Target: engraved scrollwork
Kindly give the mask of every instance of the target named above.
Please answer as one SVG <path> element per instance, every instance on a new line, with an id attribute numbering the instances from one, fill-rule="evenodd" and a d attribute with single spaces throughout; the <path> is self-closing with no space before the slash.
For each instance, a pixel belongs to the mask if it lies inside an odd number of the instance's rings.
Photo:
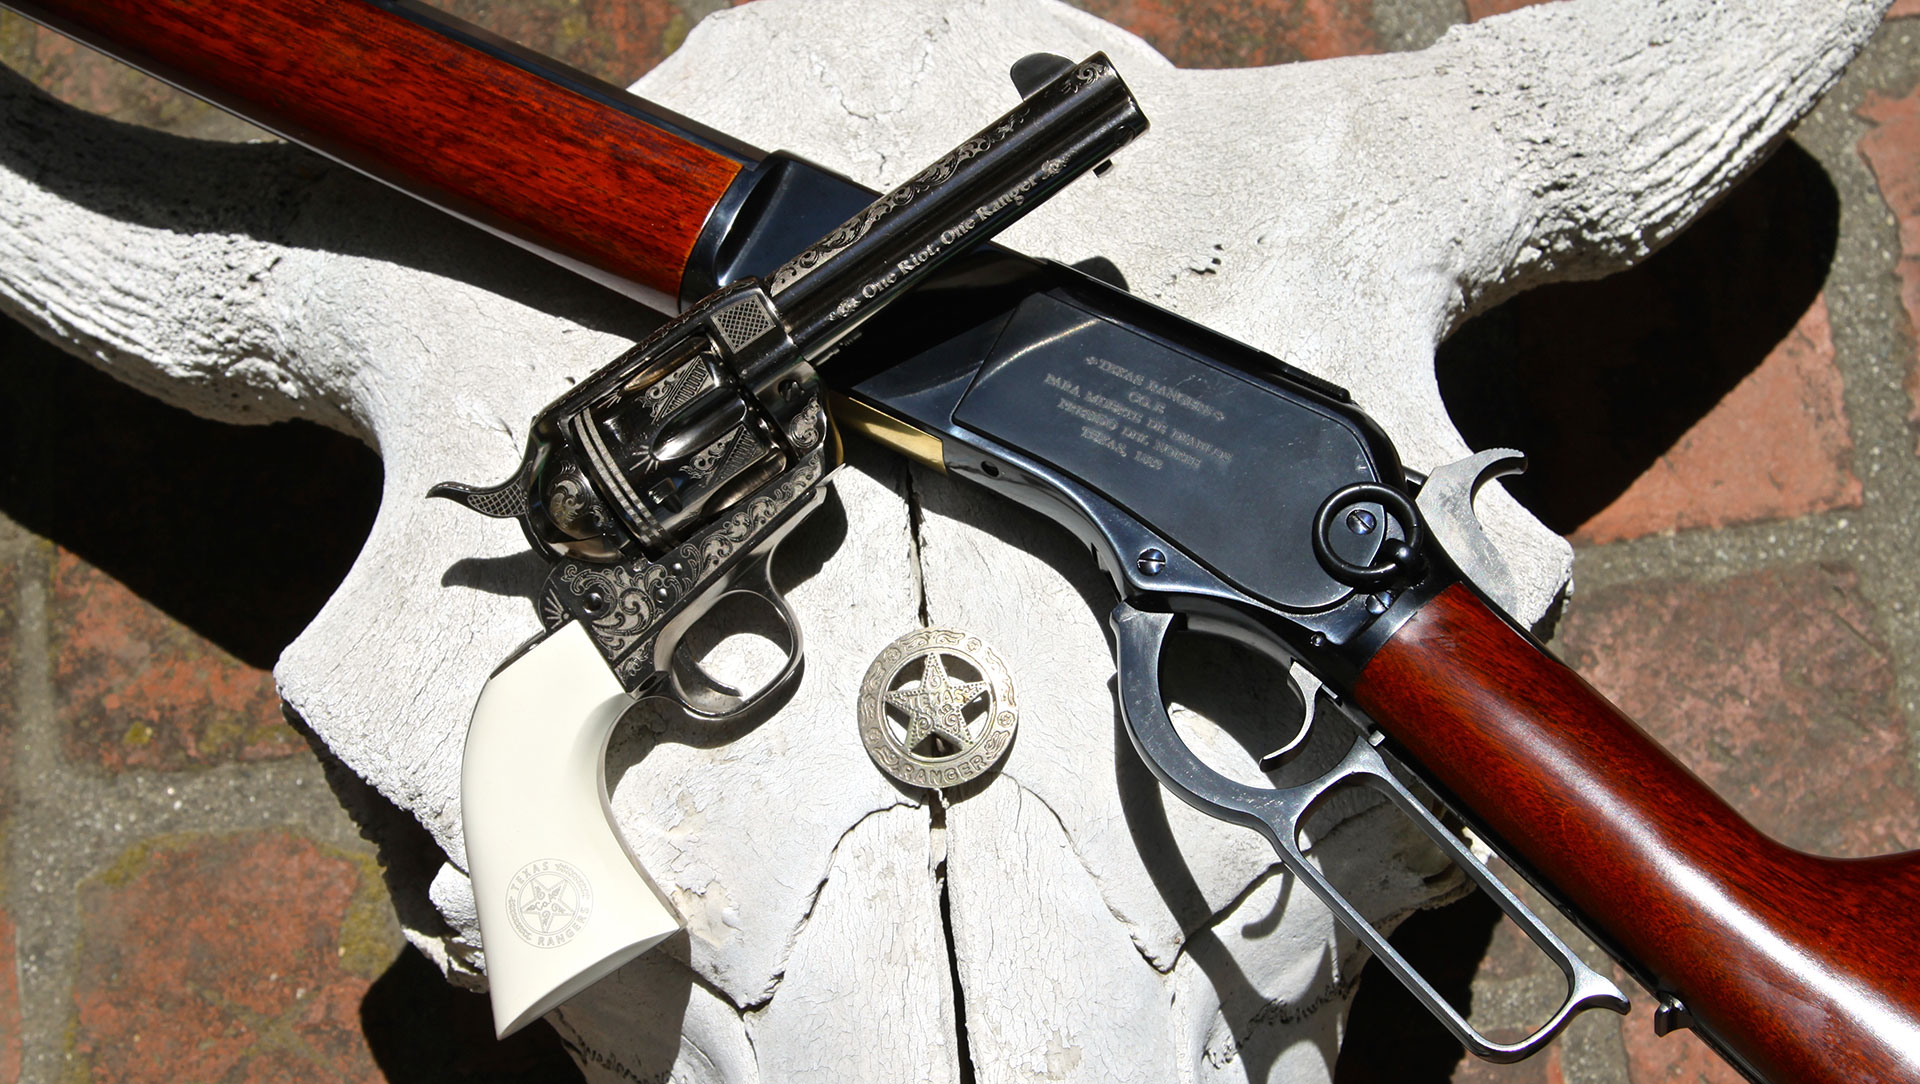
<path id="1" fill-rule="evenodd" d="M 801 460 L 795 468 L 704 531 L 658 558 L 603 565 L 569 561 L 555 567 L 539 605 L 542 622 L 551 630 L 574 618 L 583 622 L 625 686 L 634 691 L 653 678 L 652 649 L 663 623 L 735 556 L 764 536 L 766 528 L 823 478 L 823 454 L 818 449 Z"/>
<path id="2" fill-rule="evenodd" d="M 1109 66 L 1097 63 L 1088 63 L 1082 65 L 1075 73 L 1075 81 L 1068 85 L 1068 93 L 1076 93 L 1105 76 L 1111 74 L 1112 70 Z"/>
<path id="3" fill-rule="evenodd" d="M 728 432 L 691 458 L 681 469 L 694 481 L 702 481 L 714 472 L 715 468 L 723 459 L 728 449 L 739 436 L 742 431 L 737 428 Z"/>
<path id="4" fill-rule="evenodd" d="M 879 222 L 924 194 L 946 182 L 959 171 L 961 164 L 986 152 L 1009 135 L 1026 120 L 1028 109 L 1020 108 L 1006 118 L 990 132 L 969 139 L 904 183 L 878 199 L 867 208 L 776 270 L 769 281 L 769 291 L 776 294 L 803 278 L 829 259 L 866 236 Z"/>
<path id="5" fill-rule="evenodd" d="M 611 516 L 575 463 L 564 461 L 554 479 L 547 484 L 544 494 L 545 510 L 550 521 L 564 533 L 575 539 L 589 539 L 607 536 L 614 532 Z"/>
<path id="6" fill-rule="evenodd" d="M 819 399 L 810 399 L 788 425 L 788 437 L 795 447 L 802 451 L 809 450 L 821 441 L 824 429 L 824 414 Z"/>
<path id="7" fill-rule="evenodd" d="M 605 655 L 612 659 L 623 653 L 640 637 L 646 634 L 655 620 L 656 610 L 641 579 L 645 563 L 604 565 L 590 565 L 567 561 L 557 568 L 550 582 L 561 604 L 570 615 L 583 619 Z"/>
<path id="8" fill-rule="evenodd" d="M 645 389 L 643 395 L 649 406 L 652 417 L 658 419 L 666 417 L 695 398 L 714 383 L 704 357 L 695 357 Z"/>

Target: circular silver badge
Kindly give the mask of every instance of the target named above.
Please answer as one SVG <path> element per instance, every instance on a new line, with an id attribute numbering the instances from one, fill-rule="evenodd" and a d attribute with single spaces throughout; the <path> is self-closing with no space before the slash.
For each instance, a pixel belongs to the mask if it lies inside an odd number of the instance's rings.
<path id="1" fill-rule="evenodd" d="M 558 859 L 542 859 L 527 864 L 515 874 L 507 889 L 507 912 L 516 933 L 529 944 L 539 948 L 557 947 L 570 941 L 585 925 L 592 911 L 593 899 L 590 882 L 576 866 Z"/>
<path id="2" fill-rule="evenodd" d="M 1018 715 L 1012 682 L 996 651 L 978 637 L 957 629 L 927 628 L 900 637 L 881 652 L 864 676 L 859 699 L 859 726 L 865 747 L 876 764 L 895 779 L 912 786 L 945 788 L 977 778 L 999 761 L 1011 743 Z"/>

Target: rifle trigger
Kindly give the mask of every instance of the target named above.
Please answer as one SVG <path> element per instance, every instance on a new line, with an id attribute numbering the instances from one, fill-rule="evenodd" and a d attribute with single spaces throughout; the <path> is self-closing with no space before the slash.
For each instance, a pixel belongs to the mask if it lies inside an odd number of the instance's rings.
<path id="1" fill-rule="evenodd" d="M 1298 731 L 1281 746 L 1266 754 L 1259 761 L 1261 772 L 1270 773 L 1278 771 L 1296 758 L 1307 745 L 1314 723 L 1317 702 L 1322 689 L 1322 683 L 1318 677 L 1300 662 L 1296 661 L 1289 666 L 1289 679 L 1302 701 L 1303 716 Z"/>
<path id="2" fill-rule="evenodd" d="M 1690 1012 L 1682 1001 L 1670 994 L 1660 996 L 1659 1003 L 1654 1010 L 1653 1029 L 1656 1035 L 1662 1037 L 1676 1030 L 1691 1029 L 1693 1025 L 1693 1019 Z"/>

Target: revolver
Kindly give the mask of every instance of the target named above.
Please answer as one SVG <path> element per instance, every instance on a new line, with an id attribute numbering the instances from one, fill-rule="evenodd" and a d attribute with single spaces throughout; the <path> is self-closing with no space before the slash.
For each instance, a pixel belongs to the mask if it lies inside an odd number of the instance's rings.
<path id="1" fill-rule="evenodd" d="M 680 928 L 672 907 L 611 828 L 602 764 L 613 725 L 637 698 L 669 697 L 695 718 L 722 722 L 765 709 L 790 692 L 802 666 L 801 633 L 768 573 L 774 548 L 826 497 L 823 485 L 842 461 L 816 366 L 855 337 L 856 329 L 951 259 L 989 239 L 1145 129 L 1146 119 L 1104 54 L 1077 64 L 1066 64 L 1004 116 L 783 264 L 764 281 L 747 277 L 721 288 L 549 405 L 534 419 L 523 463 L 507 481 L 487 488 L 444 482 L 430 492 L 488 516 L 519 519 L 533 549 L 551 562 L 537 605 L 544 630 L 496 670 L 479 695 L 466 741 L 462 772 L 463 828 L 485 946 L 496 1031 L 508 1035 Z M 764 599 L 785 629 L 785 662 L 762 688 L 745 694 L 705 673 L 686 646 L 685 634 L 721 600 L 743 593 Z"/>

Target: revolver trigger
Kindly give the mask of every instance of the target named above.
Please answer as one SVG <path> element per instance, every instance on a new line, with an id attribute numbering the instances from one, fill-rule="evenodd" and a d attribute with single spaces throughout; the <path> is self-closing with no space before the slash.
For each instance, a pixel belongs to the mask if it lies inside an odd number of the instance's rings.
<path id="1" fill-rule="evenodd" d="M 1521 473 L 1526 469 L 1526 456 L 1517 450 L 1506 448 L 1488 449 L 1434 469 L 1421 487 L 1414 503 L 1432 538 L 1452 562 L 1480 591 L 1509 612 L 1520 593 L 1518 584 L 1499 551 L 1485 531 L 1474 510 L 1473 498 L 1482 486 L 1494 478 Z"/>
<path id="2" fill-rule="evenodd" d="M 803 656 L 801 627 L 786 602 L 770 580 L 770 553 L 762 553 L 743 568 L 738 578 L 712 599 L 713 606 L 732 596 L 748 595 L 767 603 L 785 641 L 785 656 L 776 673 L 756 689 L 748 693 L 708 672 L 694 656 L 683 633 L 670 654 L 667 677 L 671 696 L 693 717 L 712 722 L 730 722 L 757 711 L 790 694 L 801 671 Z"/>

